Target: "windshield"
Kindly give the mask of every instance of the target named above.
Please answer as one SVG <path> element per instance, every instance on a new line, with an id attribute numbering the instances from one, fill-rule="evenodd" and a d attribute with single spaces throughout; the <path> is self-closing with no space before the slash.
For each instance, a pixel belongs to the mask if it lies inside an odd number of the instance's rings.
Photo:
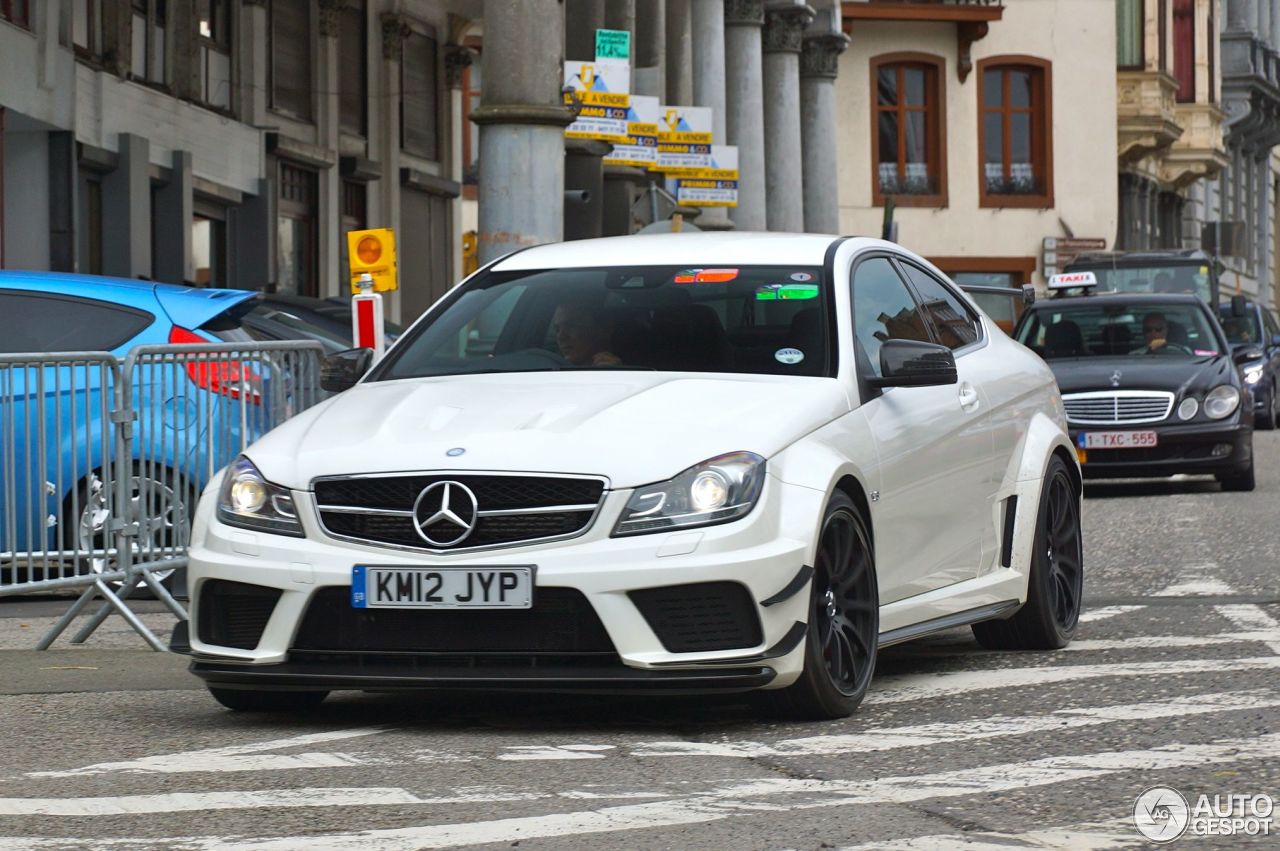
<path id="1" fill-rule="evenodd" d="M 820 268 L 804 266 L 772 267 L 664 267 L 578 268 L 481 274 L 426 324 L 414 328 L 390 353 L 374 380 L 491 372 L 636 369 L 668 371 L 828 376 L 828 310 Z"/>
<path id="2" fill-rule="evenodd" d="M 1230 304 L 1220 305 L 1219 312 L 1223 329 L 1229 342 L 1234 345 L 1258 343 L 1263 339 L 1256 312 L 1251 309 L 1243 316 L 1234 316 Z"/>
<path id="3" fill-rule="evenodd" d="M 1182 302 L 1163 304 L 1157 302 L 1130 304 L 1110 301 L 1083 305 L 1050 305 L 1035 310 L 1019 329 L 1018 340 L 1048 360 L 1083 357 L 1154 356 L 1189 358 L 1215 356 L 1221 352 L 1222 346 L 1206 312 L 1194 303 Z"/>
<path id="4" fill-rule="evenodd" d="M 1101 265 L 1071 265 L 1070 272 L 1091 271 L 1096 275 L 1098 283 L 1097 292 L 1144 293 L 1188 293 L 1197 295 L 1210 304 L 1213 298 L 1209 266 L 1196 263 L 1164 263 L 1153 261 L 1148 265 L 1136 266 L 1128 264 L 1119 266 Z"/>

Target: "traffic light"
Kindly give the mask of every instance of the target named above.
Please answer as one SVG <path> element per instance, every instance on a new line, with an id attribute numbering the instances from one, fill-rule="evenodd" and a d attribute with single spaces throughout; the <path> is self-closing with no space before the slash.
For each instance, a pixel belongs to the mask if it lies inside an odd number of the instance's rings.
<path id="1" fill-rule="evenodd" d="M 375 291 L 382 292 L 395 290 L 398 286 L 395 241 L 394 231 L 389 228 L 347 231 L 350 283 L 353 294 L 359 292 L 358 283 L 362 274 L 368 274 L 373 278 Z"/>

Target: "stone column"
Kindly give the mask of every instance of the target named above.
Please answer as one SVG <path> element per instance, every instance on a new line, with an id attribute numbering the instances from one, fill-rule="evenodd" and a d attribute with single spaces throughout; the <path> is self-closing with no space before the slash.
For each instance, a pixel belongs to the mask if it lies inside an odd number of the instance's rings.
<path id="1" fill-rule="evenodd" d="M 1264 42 L 1270 41 L 1272 28 L 1272 22 L 1273 12 L 1271 7 L 1274 0 L 1261 0 L 1257 5 L 1257 20 L 1256 33 L 1258 38 Z M 1210 34 L 1211 38 L 1217 34 Z"/>
<path id="2" fill-rule="evenodd" d="M 762 35 L 761 30 L 764 23 L 764 0 L 725 0 L 726 101 L 726 143 L 738 146 L 739 170 L 738 206 L 729 210 L 736 229 L 762 232 L 766 228 L 765 145 L 764 123 Z"/>
<path id="3" fill-rule="evenodd" d="M 565 59 L 571 61 L 589 61 L 595 58 L 595 31 L 604 27 L 604 0 L 564 0 L 565 44 Z"/>
<path id="4" fill-rule="evenodd" d="M 154 193 L 154 226 L 156 242 L 153 253 L 155 258 L 154 280 L 178 284 L 193 282 L 194 268 L 192 250 L 193 186 L 192 166 L 194 162 L 190 151 L 175 150 L 172 156 L 169 182 Z"/>
<path id="5" fill-rule="evenodd" d="M 666 0 L 636 0 L 635 23 L 635 43 L 633 51 L 634 72 L 633 70 L 634 93 L 664 99 L 666 94 L 666 68 L 665 55 L 666 25 L 665 16 Z"/>
<path id="6" fill-rule="evenodd" d="M 1254 0 L 1226 0 L 1226 16 L 1229 29 L 1235 31 L 1247 31 L 1252 29 L 1255 17 L 1255 13 L 1253 5 Z"/>
<path id="7" fill-rule="evenodd" d="M 713 112 L 713 143 L 724 144 L 726 139 L 725 29 L 724 0 L 691 0 L 691 21 L 693 37 L 693 105 L 711 107 Z M 708 208 L 707 212 L 699 217 L 699 227 L 705 230 L 724 230 L 732 227 L 726 208 Z"/>
<path id="8" fill-rule="evenodd" d="M 569 202 L 565 208 L 565 240 L 598 237 L 603 234 L 604 187 L 603 177 L 605 168 L 601 159 L 612 148 L 608 143 L 585 140 L 565 139 L 565 191 L 585 191 L 588 197 L 582 202 Z M 595 35 L 597 29 L 605 28 L 605 0 L 565 0 L 565 17 L 566 60 L 591 62 L 595 56 Z"/>
<path id="9" fill-rule="evenodd" d="M 848 45 L 849 38 L 842 33 L 826 33 L 807 36 L 803 42 L 800 64 L 801 90 L 801 117 L 804 225 L 807 232 L 834 234 L 840 232 L 838 186 L 835 178 L 838 168 L 838 143 L 835 110 L 835 80 L 837 76 L 839 57 Z"/>
<path id="10" fill-rule="evenodd" d="M 342 0 L 320 0 L 318 6 L 317 29 L 320 37 L 316 46 L 316 73 L 321 93 L 316 114 L 317 145 L 332 151 L 338 151 L 340 147 L 339 112 L 339 92 L 342 70 L 339 66 L 337 41 Z M 340 267 L 343 255 L 339 247 L 346 242 L 341 223 L 341 182 L 337 167 L 318 170 L 318 213 L 317 280 L 318 294 L 322 297 L 348 292 L 342 277 L 345 273 Z"/>
<path id="11" fill-rule="evenodd" d="M 683 105 L 693 104 L 692 76 L 691 0 L 666 0 L 666 89 L 664 100 L 666 104 Z"/>
<path id="12" fill-rule="evenodd" d="M 126 278 L 151 278 L 151 199 L 149 165 L 149 141 L 145 137 L 121 132 L 118 137 L 117 166 L 102 181 L 103 230 L 102 239 L 103 274 Z"/>
<path id="13" fill-rule="evenodd" d="M 767 8 L 763 42 L 764 121 L 766 144 L 765 164 L 767 203 L 767 226 L 770 231 L 802 232 L 805 227 L 801 149 L 799 59 L 804 29 L 815 14 L 810 7 L 788 3 Z"/>
<path id="14" fill-rule="evenodd" d="M 509 49 L 485 50 L 482 56 L 484 85 L 480 105 L 470 116 L 480 127 L 478 230 L 479 262 L 483 264 L 524 246 L 560 240 L 563 236 L 564 182 L 564 129 L 573 117 L 561 101 L 564 53 L 563 23 L 560 0 L 529 0 L 516 4 L 485 0 L 485 40 L 489 45 L 507 45 Z"/>

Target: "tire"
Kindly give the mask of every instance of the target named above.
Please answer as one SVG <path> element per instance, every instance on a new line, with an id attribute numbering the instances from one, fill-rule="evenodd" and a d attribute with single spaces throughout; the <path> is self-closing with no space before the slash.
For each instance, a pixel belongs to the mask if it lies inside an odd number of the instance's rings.
<path id="1" fill-rule="evenodd" d="M 217 702 L 228 709 L 240 712 L 295 712 L 313 708 L 320 705 L 328 695 L 329 691 L 273 691 L 223 688 L 208 686 L 208 690 Z"/>
<path id="2" fill-rule="evenodd" d="M 1080 496 L 1065 463 L 1055 455 L 1051 460 L 1045 475 L 1037 517 L 1028 584 L 1027 600 L 1015 614 L 1007 619 L 980 622 L 971 626 L 975 637 L 984 648 L 1001 650 L 1033 650 L 1060 649 L 1069 643 L 1077 632 L 1083 589 L 1083 554 L 1080 518 Z"/>
<path id="3" fill-rule="evenodd" d="M 1248 467 L 1242 471 L 1230 474 L 1217 474 L 1215 477 L 1221 485 L 1222 491 L 1227 492 L 1252 492 L 1256 488 L 1254 462 L 1251 457 Z"/>
<path id="4" fill-rule="evenodd" d="M 1255 429 L 1264 431 L 1275 429 L 1277 424 L 1276 407 L 1277 397 L 1277 389 L 1274 383 L 1273 383 L 1267 399 L 1267 403 L 1264 411 L 1255 417 Z"/>
<path id="5" fill-rule="evenodd" d="M 805 642 L 805 667 L 799 679 L 787 688 L 771 693 L 779 713 L 794 720 L 826 720 L 852 715 L 865 696 L 874 671 L 879 628 L 879 602 L 873 550 L 865 519 L 848 496 L 836 491 L 824 513 L 810 594 L 808 629 Z"/>

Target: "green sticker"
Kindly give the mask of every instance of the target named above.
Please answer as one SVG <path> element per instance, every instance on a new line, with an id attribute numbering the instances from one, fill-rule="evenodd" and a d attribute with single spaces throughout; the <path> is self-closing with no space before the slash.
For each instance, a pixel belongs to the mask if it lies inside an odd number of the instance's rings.
<path id="1" fill-rule="evenodd" d="M 765 285 L 757 288 L 755 295 L 756 300 L 804 300 L 816 298 L 819 294 L 819 287 L 815 284 L 779 284 Z"/>

